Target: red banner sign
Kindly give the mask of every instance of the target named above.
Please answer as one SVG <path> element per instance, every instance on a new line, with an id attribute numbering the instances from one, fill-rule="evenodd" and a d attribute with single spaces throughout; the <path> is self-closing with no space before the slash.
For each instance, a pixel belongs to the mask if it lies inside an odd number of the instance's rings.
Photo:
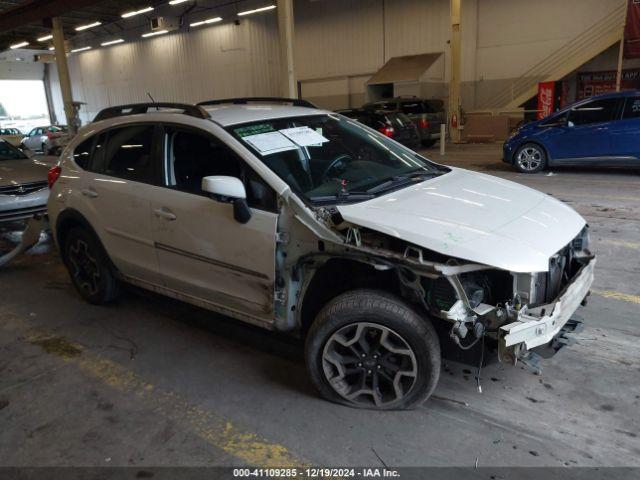
<path id="1" fill-rule="evenodd" d="M 546 117 L 551 114 L 554 110 L 554 104 L 555 84 L 554 80 L 549 82 L 542 82 L 538 84 L 538 92 L 537 119 L 541 119 Z"/>
<path id="2" fill-rule="evenodd" d="M 617 73 L 614 69 L 609 71 L 589 72 L 579 72 L 577 75 L 577 100 L 579 100 L 603 93 L 614 92 L 616 89 L 616 77 Z M 631 90 L 640 88 L 640 69 L 627 69 L 622 71 L 621 86 L 621 90 Z"/>
<path id="3" fill-rule="evenodd" d="M 627 10 L 627 14 L 624 35 L 624 56 L 627 58 L 640 58 L 640 0 L 629 0 Z"/>

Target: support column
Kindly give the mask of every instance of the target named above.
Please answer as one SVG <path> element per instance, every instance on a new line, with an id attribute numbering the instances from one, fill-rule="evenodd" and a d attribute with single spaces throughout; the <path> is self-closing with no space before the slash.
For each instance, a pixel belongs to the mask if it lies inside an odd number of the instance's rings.
<path id="1" fill-rule="evenodd" d="M 57 16 L 52 19 L 52 31 L 56 62 L 60 87 L 64 104 L 64 108 L 67 125 L 71 127 L 73 123 L 74 111 L 72 103 L 73 99 L 72 91 L 67 61 L 66 54 L 64 35 L 61 21 Z"/>
<path id="2" fill-rule="evenodd" d="M 622 71 L 624 52 L 624 31 L 622 37 L 619 44 L 619 51 L 617 67 L 616 80 L 616 92 L 620 92 L 621 88 Z"/>
<path id="3" fill-rule="evenodd" d="M 460 83 L 461 61 L 461 45 L 460 22 L 460 8 L 461 0 L 451 0 L 451 29 L 450 52 L 450 66 L 451 72 L 449 86 L 449 131 L 452 142 L 456 143 L 460 142 L 460 131 L 458 127 L 461 121 L 460 108 Z M 453 126 L 451 120 L 455 113 L 457 120 L 457 126 Z"/>
<path id="4" fill-rule="evenodd" d="M 297 88 L 294 65 L 294 52 L 293 48 L 294 34 L 293 0 L 278 0 L 277 3 L 279 36 L 281 67 L 281 89 L 283 96 L 290 98 L 297 98 Z"/>

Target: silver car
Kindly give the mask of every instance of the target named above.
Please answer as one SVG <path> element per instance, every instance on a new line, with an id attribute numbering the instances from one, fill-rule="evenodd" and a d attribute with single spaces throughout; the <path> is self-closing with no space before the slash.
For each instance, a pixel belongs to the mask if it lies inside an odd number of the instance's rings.
<path id="1" fill-rule="evenodd" d="M 47 158 L 32 159 L 19 149 L 0 138 L 0 224 L 4 222 L 27 219 L 35 215 L 46 213 L 46 205 L 49 194 L 47 178 L 48 170 L 56 160 L 55 158 L 45 159 Z"/>
<path id="2" fill-rule="evenodd" d="M 40 151 L 46 155 L 51 154 L 59 155 L 71 138 L 67 125 L 51 125 L 33 128 L 22 141 L 22 145 L 33 152 Z"/>

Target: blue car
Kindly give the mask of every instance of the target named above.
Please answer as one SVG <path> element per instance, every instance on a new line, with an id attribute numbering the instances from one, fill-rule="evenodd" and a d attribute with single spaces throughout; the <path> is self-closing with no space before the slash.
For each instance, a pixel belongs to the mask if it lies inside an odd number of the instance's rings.
<path id="1" fill-rule="evenodd" d="M 627 91 L 596 96 L 578 102 L 550 115 L 544 119 L 526 124 L 519 128 L 503 145 L 503 161 L 514 165 L 517 170 L 524 173 L 533 173 L 554 166 L 640 167 L 640 91 Z"/>

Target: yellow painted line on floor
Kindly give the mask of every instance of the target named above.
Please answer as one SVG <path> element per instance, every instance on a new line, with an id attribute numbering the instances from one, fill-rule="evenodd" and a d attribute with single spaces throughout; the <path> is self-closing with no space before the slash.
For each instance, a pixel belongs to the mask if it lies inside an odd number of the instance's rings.
<path id="1" fill-rule="evenodd" d="M 631 303 L 640 304 L 640 295 L 636 295 L 628 294 L 623 293 L 614 291 L 604 291 L 592 290 L 592 293 L 605 298 L 617 300 Z"/>
<path id="2" fill-rule="evenodd" d="M 244 430 L 236 426 L 231 422 L 206 409 L 192 403 L 177 393 L 160 389 L 118 363 L 92 353 L 82 346 L 62 338 L 33 331 L 25 340 L 31 343 L 77 367 L 90 376 L 123 393 L 135 396 L 157 413 L 174 421 L 187 424 L 194 433 L 213 446 L 218 448 L 249 465 L 261 467 L 308 467 L 308 463 L 296 458 L 285 446 L 267 441 L 258 435 Z"/>
<path id="3" fill-rule="evenodd" d="M 608 239 L 602 239 L 604 240 L 600 240 L 596 243 L 601 243 L 611 245 L 627 248 L 632 249 L 640 249 L 640 243 L 630 242 L 618 240 Z"/>

